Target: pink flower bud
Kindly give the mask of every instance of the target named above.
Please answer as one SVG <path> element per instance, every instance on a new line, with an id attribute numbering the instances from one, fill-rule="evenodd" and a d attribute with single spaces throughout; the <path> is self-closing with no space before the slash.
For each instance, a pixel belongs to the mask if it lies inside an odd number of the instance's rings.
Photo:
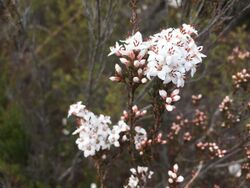
<path id="1" fill-rule="evenodd" d="M 169 178 L 168 181 L 171 185 L 173 182 L 174 182 L 172 178 Z"/>
<path id="2" fill-rule="evenodd" d="M 152 140 L 150 138 L 147 142 L 148 145 L 151 145 L 152 144 Z"/>
<path id="3" fill-rule="evenodd" d="M 173 169 L 175 173 L 177 172 L 179 168 L 178 165 L 179 164 L 174 164 Z"/>
<path id="4" fill-rule="evenodd" d="M 164 100 L 167 96 L 167 92 L 164 90 L 159 90 L 159 94 Z"/>
<path id="5" fill-rule="evenodd" d="M 142 60 L 140 60 L 140 65 L 143 66 L 146 62 L 146 60 L 144 59 Z"/>
<path id="6" fill-rule="evenodd" d="M 137 72 L 139 76 L 141 76 L 143 72 L 143 71 L 140 67 Z"/>
<path id="7" fill-rule="evenodd" d="M 184 181 L 184 177 L 182 176 L 178 176 L 177 180 L 175 181 L 179 183 L 180 183 Z"/>
<path id="8" fill-rule="evenodd" d="M 122 71 L 121 67 L 117 64 L 115 64 L 115 69 L 117 73 L 117 74 L 121 75 Z"/>
<path id="9" fill-rule="evenodd" d="M 132 108 L 133 111 L 136 112 L 138 111 L 138 109 L 137 105 L 134 105 Z"/>
<path id="10" fill-rule="evenodd" d="M 135 55 L 133 51 L 131 51 L 128 53 L 128 57 L 132 60 L 136 59 L 135 58 Z"/>
<path id="11" fill-rule="evenodd" d="M 141 114 L 140 110 L 139 112 L 138 110 L 135 115 L 137 116 L 135 117 L 139 117 Z"/>
<path id="12" fill-rule="evenodd" d="M 143 110 L 141 113 L 141 116 L 145 115 L 147 112 L 147 110 Z"/>
<path id="13" fill-rule="evenodd" d="M 160 133 L 156 136 L 160 139 L 162 138 L 162 133 Z"/>
<path id="14" fill-rule="evenodd" d="M 126 135 L 123 135 L 122 140 L 123 141 L 127 141 L 128 139 Z"/>
<path id="15" fill-rule="evenodd" d="M 134 77 L 133 80 L 133 82 L 138 83 L 140 82 L 140 79 L 138 77 Z"/>
<path id="16" fill-rule="evenodd" d="M 179 94 L 180 90 L 179 89 L 175 89 L 171 94 L 171 96 L 174 96 Z"/>
<path id="17" fill-rule="evenodd" d="M 166 104 L 165 106 L 167 111 L 173 111 L 174 107 L 173 105 Z"/>
<path id="18" fill-rule="evenodd" d="M 142 78 L 141 81 L 143 84 L 147 82 L 147 79 L 146 78 Z"/>
<path id="19" fill-rule="evenodd" d="M 134 66 L 137 67 L 141 66 L 140 65 L 140 62 L 137 60 L 134 61 Z"/>
<path id="20" fill-rule="evenodd" d="M 130 64 L 129 60 L 128 60 L 125 58 L 120 58 L 121 63 L 126 64 L 124 65 L 129 65 Z"/>
<path id="21" fill-rule="evenodd" d="M 112 76 L 109 78 L 111 81 L 118 82 L 122 79 L 121 78 L 116 76 Z"/>
<path id="22" fill-rule="evenodd" d="M 172 98 L 174 102 L 179 101 L 180 100 L 180 96 L 178 95 L 176 95 Z"/>
<path id="23" fill-rule="evenodd" d="M 162 144 L 166 144 L 167 142 L 168 141 L 164 140 L 163 139 Z"/>

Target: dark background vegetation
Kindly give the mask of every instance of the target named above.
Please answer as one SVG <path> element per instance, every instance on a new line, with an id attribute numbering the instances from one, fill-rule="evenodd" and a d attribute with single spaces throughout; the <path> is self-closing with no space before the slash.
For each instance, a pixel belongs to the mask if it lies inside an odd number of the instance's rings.
<path id="1" fill-rule="evenodd" d="M 0 187 L 36 188 L 57 187 L 89 187 L 91 182 L 96 182 L 93 166 L 78 150 L 74 143 L 75 137 L 70 134 L 75 128 L 70 121 L 66 122 L 67 110 L 69 105 L 79 100 L 83 101 L 93 112 L 111 115 L 113 122 L 119 118 L 126 103 L 125 89 L 118 84 L 111 83 L 108 78 L 114 71 L 115 58 L 107 56 L 110 46 L 117 40 L 126 38 L 131 30 L 129 1 L 122 0 L 0 0 Z M 139 17 L 139 28 L 145 37 L 167 27 L 178 27 L 182 23 L 189 23 L 195 25 L 200 34 L 197 39 L 198 43 L 204 46 L 204 52 L 208 57 L 199 68 L 195 77 L 189 80 L 184 89 L 178 109 L 188 116 L 190 109 L 190 95 L 201 93 L 205 96 L 203 100 L 203 106 L 209 114 L 213 114 L 221 100 L 232 91 L 232 85 L 231 76 L 244 67 L 249 68 L 249 60 L 237 60 L 234 64 L 226 59 L 237 45 L 241 50 L 250 50 L 250 18 L 250 7 L 249 0 L 183 0 L 180 7 L 169 6 L 167 0 L 139 0 L 137 12 Z M 211 175 L 211 185 L 225 181 Z M 146 87 L 139 95 L 137 101 L 143 104 Z M 165 118 L 167 127 L 171 117 Z"/>

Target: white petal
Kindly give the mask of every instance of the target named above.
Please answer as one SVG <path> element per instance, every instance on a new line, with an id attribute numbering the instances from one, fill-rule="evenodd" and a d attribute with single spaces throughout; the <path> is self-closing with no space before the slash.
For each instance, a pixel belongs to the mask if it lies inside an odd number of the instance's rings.
<path id="1" fill-rule="evenodd" d="M 122 70 L 120 66 L 117 64 L 115 64 L 115 69 L 118 74 L 121 74 Z"/>
<path id="2" fill-rule="evenodd" d="M 175 102 L 180 100 L 180 96 L 179 95 L 175 95 L 173 98 L 174 103 Z"/>
<path id="3" fill-rule="evenodd" d="M 159 94 L 164 100 L 167 96 L 167 92 L 164 90 L 159 90 Z"/>
<path id="4" fill-rule="evenodd" d="M 177 172 L 179 168 L 178 165 L 179 164 L 174 164 L 173 168 L 174 172 Z"/>
<path id="5" fill-rule="evenodd" d="M 184 181 L 184 177 L 182 176 L 178 176 L 177 180 L 175 181 L 179 183 L 180 183 Z"/>
<path id="6" fill-rule="evenodd" d="M 173 111 L 174 107 L 173 105 L 167 105 L 165 106 L 167 111 Z"/>
<path id="7" fill-rule="evenodd" d="M 174 96 L 179 94 L 180 90 L 179 89 L 175 89 L 171 94 L 171 96 Z"/>

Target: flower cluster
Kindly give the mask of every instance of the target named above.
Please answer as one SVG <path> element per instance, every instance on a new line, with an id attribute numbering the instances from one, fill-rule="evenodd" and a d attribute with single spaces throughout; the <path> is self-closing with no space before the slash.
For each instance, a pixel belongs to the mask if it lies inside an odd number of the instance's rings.
<path id="1" fill-rule="evenodd" d="M 172 123 L 171 127 L 170 128 L 170 132 L 169 132 L 167 137 L 168 137 L 169 140 L 173 140 L 175 135 L 178 135 L 180 133 L 181 129 L 185 127 L 188 123 L 189 125 L 189 121 L 188 119 L 184 119 L 182 116 L 178 115 L 176 117 L 176 121 Z"/>
<path id="2" fill-rule="evenodd" d="M 129 176 L 128 184 L 123 187 L 125 188 L 141 188 L 145 187 L 148 181 L 148 179 L 151 179 L 154 172 L 149 170 L 148 167 L 140 166 L 138 166 L 137 169 L 133 168 L 130 169 L 131 173 L 132 173 L 130 177 Z"/>
<path id="3" fill-rule="evenodd" d="M 192 36 L 197 35 L 197 31 L 191 26 L 183 23 L 182 27 L 177 29 L 171 28 L 163 30 L 160 32 L 149 37 L 149 40 L 144 41 L 140 32 L 135 33 L 134 35 L 119 43 L 117 41 L 114 47 L 110 47 L 110 51 L 109 55 L 114 54 L 120 58 L 121 63 L 127 67 L 133 67 L 135 71 L 133 75 L 133 82 L 138 83 L 143 83 L 147 82 L 147 78 L 150 79 L 153 77 L 157 77 L 162 80 L 164 84 L 172 83 L 179 87 L 184 87 L 184 80 L 187 72 L 191 72 L 192 77 L 196 71 L 196 65 L 202 62 L 202 58 L 207 56 L 201 53 L 202 46 L 197 46 Z M 122 69 L 116 65 L 116 75 L 110 78 L 113 81 L 122 81 Z"/>
<path id="4" fill-rule="evenodd" d="M 76 143 L 78 146 L 79 150 L 83 151 L 85 157 L 94 156 L 98 151 L 108 149 L 113 145 L 116 147 L 120 146 L 119 140 L 120 138 L 120 133 L 128 131 L 129 129 L 128 125 L 121 119 L 116 126 L 115 124 L 112 129 L 110 129 L 111 121 L 109 116 L 100 115 L 98 116 L 92 112 L 88 111 L 84 105 L 80 101 L 78 103 L 71 105 L 68 113 L 68 117 L 72 115 L 77 117 L 77 129 L 72 134 L 79 134 L 79 138 L 77 138 Z"/>
<path id="5" fill-rule="evenodd" d="M 247 181 L 248 180 L 249 182 L 250 178 L 250 162 L 246 162 L 242 164 L 242 170 L 246 173 L 245 177 Z"/>
<path id="6" fill-rule="evenodd" d="M 147 112 L 146 110 L 138 110 L 140 109 L 136 106 L 138 105 L 134 105 L 132 108 L 133 115 L 136 119 L 137 118 L 144 116 Z M 123 114 L 121 117 L 122 120 L 128 120 L 129 116 L 128 112 L 125 110 L 124 109 Z"/>
<path id="7" fill-rule="evenodd" d="M 148 140 L 147 135 L 147 133 L 145 129 L 141 127 L 137 126 L 136 125 L 135 130 L 136 134 L 134 138 L 134 142 L 136 150 L 142 150 L 146 145 Z"/>
<path id="8" fill-rule="evenodd" d="M 191 132 L 185 132 L 183 136 L 183 140 L 185 141 L 189 141 L 193 138 L 192 137 L 190 133 Z"/>
<path id="9" fill-rule="evenodd" d="M 110 144 L 116 146 L 114 147 L 119 147 L 120 145 L 120 144 L 119 140 L 122 132 L 126 132 L 130 129 L 128 125 L 122 120 L 121 120 L 117 122 L 119 123 L 118 124 L 113 126 L 111 131 L 108 137 L 108 140 Z M 126 135 L 123 135 L 122 140 L 122 141 L 126 141 L 127 139 Z"/>
<path id="10" fill-rule="evenodd" d="M 184 79 L 187 72 L 191 71 L 191 76 L 193 76 L 196 71 L 196 65 L 202 62 L 202 58 L 206 56 L 201 53 L 202 47 L 197 47 L 197 46 L 191 35 L 197 35 L 197 31 L 191 26 L 184 23 L 180 29 L 169 28 L 162 31 L 150 37 L 151 39 L 151 47 L 148 53 L 149 54 L 148 61 L 148 65 L 146 73 L 148 78 L 153 77 L 157 77 L 162 80 L 164 84 L 170 83 L 171 82 L 179 87 L 184 87 Z"/>
<path id="11" fill-rule="evenodd" d="M 233 82 L 233 84 L 235 88 L 239 88 L 245 83 L 250 82 L 250 73 L 248 73 L 246 69 L 243 69 L 242 71 L 235 73 L 237 74 L 232 76 Z"/>
<path id="12" fill-rule="evenodd" d="M 214 142 L 199 142 L 199 144 L 198 142 L 196 146 L 198 146 L 196 147 L 202 150 L 208 149 L 208 151 L 210 152 L 212 159 L 215 156 L 220 158 L 224 157 L 224 155 L 228 152 L 225 150 L 220 149 L 218 145 Z"/>
<path id="13" fill-rule="evenodd" d="M 179 169 L 178 164 L 175 164 L 173 167 L 173 169 L 168 171 L 169 178 L 168 179 L 169 184 L 178 184 L 184 181 L 184 177 L 180 175 L 177 174 Z"/>
<path id="14" fill-rule="evenodd" d="M 245 152 L 248 159 L 250 159 L 250 145 L 245 147 Z"/>
<path id="15" fill-rule="evenodd" d="M 192 123 L 196 126 L 204 126 L 206 124 L 207 120 L 208 119 L 206 114 L 203 112 L 197 109 L 196 108 L 195 115 L 195 116 L 193 120 L 192 119 Z"/>
<path id="16" fill-rule="evenodd" d="M 158 133 L 156 137 L 153 142 L 155 143 L 162 144 L 166 144 L 167 142 L 167 140 L 163 139 L 163 134 L 162 133 Z"/>
<path id="17" fill-rule="evenodd" d="M 230 63 L 234 63 L 232 64 L 236 63 L 237 59 L 243 60 L 250 57 L 250 52 L 248 51 L 240 50 L 240 49 L 238 46 L 236 47 L 232 50 L 232 52 L 230 56 L 229 55 L 227 59 Z"/>
<path id="18" fill-rule="evenodd" d="M 167 140 L 164 139 L 162 133 L 159 133 L 155 136 L 156 137 L 151 139 L 147 138 L 147 134 L 145 130 L 145 129 L 142 128 L 138 126 L 136 126 L 135 129 L 136 134 L 134 138 L 134 140 L 135 148 L 139 151 L 140 151 L 139 155 L 143 155 L 145 149 L 150 146 L 154 144 L 161 144 L 163 145 L 167 143 Z"/>
<path id="19" fill-rule="evenodd" d="M 176 107 L 172 104 L 175 102 L 180 100 L 180 96 L 178 95 L 179 93 L 179 89 L 176 89 L 168 96 L 167 92 L 164 90 L 159 90 L 159 94 L 161 97 L 165 102 L 165 107 L 167 111 L 174 111 L 172 110 Z"/>
<path id="20" fill-rule="evenodd" d="M 114 47 L 110 47 L 110 51 L 109 55 L 113 55 L 114 54 L 120 58 L 120 62 L 128 71 L 132 67 L 133 67 L 132 76 L 133 77 L 132 81 L 135 83 L 146 83 L 147 79 L 145 75 L 146 65 L 146 59 L 145 59 L 148 49 L 151 45 L 149 43 L 144 41 L 140 32 L 138 32 L 123 41 L 120 41 L 120 45 L 117 41 L 115 46 Z M 125 72 L 118 64 L 115 65 L 115 69 L 116 71 L 115 76 L 110 77 L 111 82 L 112 81 L 116 81 L 118 82 L 124 80 L 124 76 Z"/>
<path id="21" fill-rule="evenodd" d="M 202 94 L 197 94 L 199 95 L 192 95 L 192 102 L 194 105 L 198 105 L 200 101 L 202 98 Z"/>
<path id="22" fill-rule="evenodd" d="M 223 100 L 219 106 L 219 110 L 222 112 L 228 111 L 233 101 L 229 96 L 226 96 Z"/>
<path id="23" fill-rule="evenodd" d="M 235 113 L 232 108 L 233 99 L 232 99 L 228 96 L 226 96 L 223 100 L 219 106 L 219 110 L 224 114 L 222 115 L 226 118 L 225 119 L 232 123 L 235 123 L 240 122 L 240 115 Z M 224 121 L 222 124 L 222 127 L 225 127 L 227 125 Z"/>

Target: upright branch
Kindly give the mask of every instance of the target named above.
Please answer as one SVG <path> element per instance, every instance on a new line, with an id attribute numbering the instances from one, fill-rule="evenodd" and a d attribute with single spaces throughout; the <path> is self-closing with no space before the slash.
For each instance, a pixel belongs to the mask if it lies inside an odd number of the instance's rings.
<path id="1" fill-rule="evenodd" d="M 160 96 L 158 91 L 159 91 L 161 84 L 160 80 L 159 79 L 155 79 L 154 82 L 154 84 L 152 92 L 152 97 L 153 101 L 152 102 L 154 117 L 154 122 L 153 133 L 156 134 L 158 130 L 160 127 L 160 126 L 162 119 L 162 115 L 164 111 L 164 110 Z M 153 136 L 155 136 L 154 134 Z"/>
<path id="2" fill-rule="evenodd" d="M 130 0 L 130 6 L 132 11 L 131 16 L 130 22 L 132 26 L 132 36 L 137 30 L 138 32 L 138 16 L 136 11 L 137 7 L 137 0 Z"/>

